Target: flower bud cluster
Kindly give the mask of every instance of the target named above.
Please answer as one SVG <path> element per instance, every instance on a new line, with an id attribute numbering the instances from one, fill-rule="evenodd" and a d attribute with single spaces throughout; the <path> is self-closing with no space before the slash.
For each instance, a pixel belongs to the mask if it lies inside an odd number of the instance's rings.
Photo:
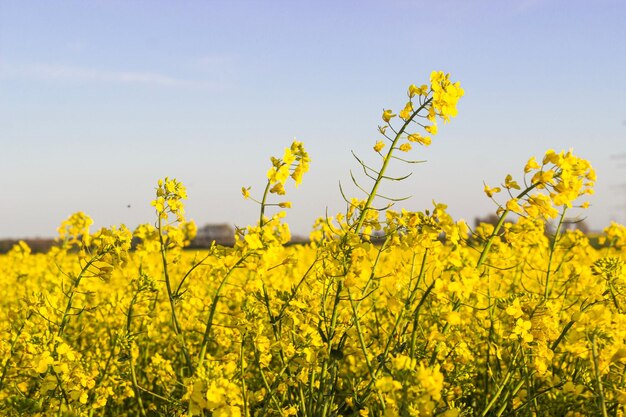
<path id="1" fill-rule="evenodd" d="M 418 87 L 414 84 L 409 86 L 407 94 L 409 98 L 403 109 L 396 114 L 391 110 L 387 109 L 383 111 L 382 118 L 385 123 L 384 127 L 379 125 L 379 132 L 395 145 L 392 149 L 397 149 L 404 153 L 412 150 L 412 143 L 418 143 L 428 147 L 432 141 L 430 135 L 436 135 L 438 131 L 437 123 L 437 117 L 445 122 L 449 122 L 451 117 L 455 117 L 458 113 L 457 108 L 458 100 L 465 94 L 458 81 L 454 83 L 449 80 L 449 74 L 445 74 L 441 71 L 432 71 L 430 78 L 430 86 L 424 84 Z M 395 130 L 391 125 L 391 120 L 398 115 L 404 123 L 400 130 Z M 417 123 L 428 135 L 418 132 L 412 132 L 406 131 L 410 123 Z M 384 141 L 380 140 L 372 147 L 378 154 L 386 146 Z M 386 134 L 389 127 L 396 135 L 395 139 Z M 399 138 L 406 139 L 399 143 Z M 422 122 L 418 122 L 421 118 Z"/>
<path id="2" fill-rule="evenodd" d="M 162 220 L 167 220 L 170 214 L 174 215 L 179 223 L 184 221 L 184 205 L 182 200 L 187 199 L 187 194 L 186 189 L 183 184 L 178 181 L 174 178 L 165 177 L 165 179 L 159 179 L 156 194 L 156 199 L 152 201 L 151 205 L 156 209 L 157 213 Z"/>
<path id="3" fill-rule="evenodd" d="M 454 117 L 458 114 L 457 105 L 458 100 L 464 95 L 464 91 L 460 86 L 459 82 L 452 83 L 449 79 L 449 74 L 445 74 L 441 71 L 433 71 L 431 74 L 431 89 L 433 92 L 433 99 L 432 108 L 435 114 L 447 122 L 449 121 L 450 117 Z"/>
<path id="4" fill-rule="evenodd" d="M 294 141 L 289 148 L 285 148 L 282 158 L 274 157 L 270 158 L 272 165 L 267 174 L 267 186 L 261 201 L 253 200 L 263 206 L 267 205 L 266 201 L 268 193 L 279 195 L 286 195 L 285 185 L 288 179 L 292 178 L 297 188 L 301 184 L 303 175 L 309 170 L 310 159 L 308 154 L 304 148 L 302 142 Z M 251 198 L 250 191 L 251 187 L 243 187 L 240 189 L 245 200 Z M 292 205 L 290 201 L 283 201 L 272 205 L 278 206 L 281 208 L 291 208 Z"/>
<path id="5" fill-rule="evenodd" d="M 303 174 L 308 171 L 309 167 L 310 159 L 301 142 L 294 141 L 290 148 L 285 148 L 284 153 L 282 158 L 271 157 L 272 166 L 267 173 L 267 177 L 271 185 L 270 192 L 280 195 L 285 195 L 284 186 L 288 178 L 291 177 L 297 186 L 301 183 Z"/>

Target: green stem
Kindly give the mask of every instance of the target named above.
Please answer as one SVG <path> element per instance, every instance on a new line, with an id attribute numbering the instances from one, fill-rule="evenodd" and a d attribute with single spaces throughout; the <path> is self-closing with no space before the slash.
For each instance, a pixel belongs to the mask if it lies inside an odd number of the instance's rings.
<path id="1" fill-rule="evenodd" d="M 194 374 L 194 368 L 186 344 L 185 337 L 177 317 L 175 305 L 175 299 L 168 271 L 167 250 L 163 236 L 162 221 L 161 213 L 157 213 L 158 217 L 158 228 L 160 247 L 160 251 L 163 268 L 164 279 L 166 284 L 166 288 L 170 307 L 172 320 L 175 334 L 182 339 L 179 341 L 181 342 L 183 353 L 187 367 L 188 367 L 190 374 Z"/>
<path id="2" fill-rule="evenodd" d="M 598 397 L 597 399 L 600 405 L 603 417 L 608 417 L 605 399 L 603 386 L 599 369 L 598 360 L 597 346 L 595 337 L 595 333 L 591 338 L 592 346 L 592 359 L 594 370 L 594 374 L 597 386 L 598 392 Z"/>
<path id="3" fill-rule="evenodd" d="M 436 281 L 434 281 L 426 290 L 412 314 L 413 318 L 413 327 L 411 335 L 411 343 L 409 353 L 410 358 L 414 357 L 417 332 L 417 325 L 420 311 L 430 293 L 434 287 Z M 397 329 L 404 316 L 405 309 L 400 311 L 386 344 L 379 364 L 375 371 L 374 376 L 383 368 L 390 350 L 393 339 L 396 334 Z M 417 294 L 417 290 L 422 280 L 425 273 L 425 266 L 428 250 L 426 248 L 422 261 L 422 263 L 416 285 L 407 302 L 407 306 L 410 306 L 415 300 Z M 371 392 L 375 380 L 372 376 L 367 386 L 363 389 L 362 400 L 367 399 Z M 400 334 L 404 335 L 409 324 L 407 323 Z M 363 341 L 361 346 L 364 346 Z"/>
<path id="4" fill-rule="evenodd" d="M 569 321 L 564 327 L 562 331 L 551 347 L 552 352 L 556 352 L 556 349 L 560 343 L 564 338 L 566 334 L 576 321 Z"/>
<path id="5" fill-rule="evenodd" d="M 366 363 L 370 377 L 370 383 L 368 384 L 368 388 L 372 385 L 376 378 L 376 374 L 372 366 L 363 334 L 358 317 L 354 300 L 348 288 L 348 294 L 353 312 L 355 325 L 359 341 Z M 393 330 L 389 339 L 389 343 L 387 345 L 380 364 L 378 368 L 380 369 L 383 365 L 396 329 L 400 321 L 401 313 L 396 322 Z M 384 399 L 377 389 L 377 393 L 379 398 L 380 405 L 384 414 L 385 406 Z"/>
<path id="6" fill-rule="evenodd" d="M 318 404 L 324 405 L 322 415 L 322 417 L 326 417 L 327 409 L 327 401 L 324 400 L 326 384 L 325 383 L 326 374 L 328 371 L 328 362 L 331 357 L 332 345 L 332 340 L 334 337 L 337 323 L 338 313 L 338 307 L 341 300 L 340 294 L 343 289 L 343 281 L 339 280 L 337 283 L 337 288 L 333 303 L 333 309 L 331 315 L 331 321 L 326 333 L 328 347 L 327 358 L 324 362 L 320 374 L 320 387 L 318 399 Z"/>
<path id="7" fill-rule="evenodd" d="M 547 268 L 545 289 L 544 294 L 544 300 L 548 299 L 549 291 L 549 284 L 551 272 L 551 266 L 553 257 L 555 252 L 564 218 L 567 209 L 565 206 L 562 212 L 551 244 L 548 262 Z"/>
<path id="8" fill-rule="evenodd" d="M 213 253 L 213 252 L 210 248 L 209 252 L 203 259 L 196 263 L 195 260 L 198 258 L 194 258 L 194 264 L 192 266 L 183 277 L 180 282 L 175 292 L 174 291 L 174 296 L 178 296 L 181 294 L 181 290 L 183 285 L 186 280 L 195 269 L 202 265 L 204 261 L 214 254 Z"/>
<path id="9" fill-rule="evenodd" d="M 260 355 L 258 351 L 257 351 L 255 346 L 255 355 L 257 359 L 257 365 L 265 388 L 270 398 L 280 415 L 284 417 L 285 416 L 284 412 L 275 396 L 274 392 L 268 381 L 264 371 L 263 372 L 262 366 L 260 362 Z"/>
<path id="10" fill-rule="evenodd" d="M 132 348 L 130 348 L 129 357 L 130 355 L 130 361 L 131 379 L 135 393 L 137 404 L 140 410 L 141 415 L 145 417 L 147 416 L 143 403 L 139 390 L 139 386 L 137 380 L 134 361 L 132 357 Z"/>
<path id="11" fill-rule="evenodd" d="M 243 417 L 248 417 L 248 401 L 247 397 L 245 377 L 244 360 L 244 351 L 245 335 L 242 334 L 242 338 L 240 346 L 239 359 L 240 363 L 241 383 L 242 396 L 243 408 Z"/>
<path id="12" fill-rule="evenodd" d="M 102 257 L 104 253 L 92 257 L 82 269 L 78 276 L 74 280 L 68 297 L 68 301 L 58 329 L 57 336 L 61 337 L 63 334 L 65 328 L 69 321 L 69 314 L 72 308 L 73 299 L 75 292 L 79 285 L 84 275 L 92 265 Z"/>
<path id="13" fill-rule="evenodd" d="M 494 406 L 502 393 L 504 389 L 507 385 L 509 381 L 512 376 L 512 373 L 510 369 L 502 382 L 501 382 L 499 387 L 495 394 L 494 395 L 481 414 L 480 413 L 481 417 L 485 417 L 488 413 L 490 409 Z"/>
<path id="14" fill-rule="evenodd" d="M 487 255 L 490 250 L 494 240 L 503 224 L 510 210 L 505 209 L 500 217 L 485 246 L 482 251 L 476 266 L 476 268 L 480 268 L 486 259 Z"/>
<path id="15" fill-rule="evenodd" d="M 361 292 L 361 298 L 356 301 L 356 310 L 358 311 L 361 304 L 366 298 L 365 296 L 375 277 L 375 272 L 383 252 L 387 249 L 388 242 L 389 243 L 392 236 L 388 236 L 383 242 L 383 243 L 378 250 L 376 257 L 372 266 L 372 270 L 369 276 L 366 284 Z"/>
<path id="16" fill-rule="evenodd" d="M 512 390 L 508 390 L 505 394 L 502 401 L 502 404 L 495 417 L 501 417 L 504 412 L 508 407 L 509 404 L 508 401 L 509 398 L 516 395 L 517 393 L 525 383 L 524 379 L 523 379 L 518 382 L 518 383 Z"/>
<path id="17" fill-rule="evenodd" d="M 422 104 L 420 106 L 404 123 L 396 135 L 383 161 L 383 164 L 379 172 L 372 188 L 368 196 L 368 198 L 359 216 L 355 231 L 357 234 L 361 230 L 366 214 L 367 210 L 369 210 L 374 199 L 376 197 L 378 188 L 383 179 L 388 165 L 392 157 L 393 152 L 399 140 L 400 140 L 406 129 L 418 114 L 421 111 L 427 107 L 432 102 L 433 98 L 431 97 Z"/>
<path id="18" fill-rule="evenodd" d="M 213 297 L 212 302 L 206 324 L 198 360 L 197 368 L 200 368 L 203 364 L 205 357 L 209 339 L 210 333 L 212 328 L 213 320 L 221 293 L 222 290 L 227 280 L 233 271 L 247 258 L 247 254 L 241 258 L 230 268 L 221 281 Z"/>
<path id="19" fill-rule="evenodd" d="M 415 348 L 417 336 L 417 330 L 419 319 L 419 315 L 421 308 L 425 302 L 435 285 L 435 279 L 426 290 L 423 295 L 420 301 L 414 311 L 413 316 L 413 326 L 411 335 L 410 356 L 414 357 L 415 352 Z M 437 347 L 435 350 L 437 351 Z"/>
<path id="20" fill-rule="evenodd" d="M 489 252 L 493 242 L 503 224 L 506 217 L 511 210 L 505 209 L 499 219 L 482 252 L 477 263 L 476 268 L 480 268 L 486 259 L 488 252 Z M 515 198 L 518 199 L 522 198 L 539 185 L 542 183 L 538 182 L 533 184 L 517 195 Z"/>
<path id="21" fill-rule="evenodd" d="M 10 362 L 12 357 L 15 352 L 15 346 L 25 326 L 26 322 L 31 318 L 32 312 L 28 314 L 28 315 L 17 331 L 15 336 L 11 343 L 8 357 L 5 362 L 3 366 L 2 374 L 0 377 L 0 391 L 4 386 L 4 380 L 8 371 Z"/>
<path id="22" fill-rule="evenodd" d="M 513 372 L 516 368 L 517 357 L 518 357 L 520 350 L 519 346 L 518 349 L 514 356 L 508 369 L 507 373 L 504 378 L 501 382 L 496 392 L 492 398 L 484 409 L 480 415 L 481 417 L 485 417 L 488 413 L 491 408 L 496 404 L 501 395 L 503 391 L 507 386 L 509 381 L 513 375 Z"/>
<path id="23" fill-rule="evenodd" d="M 264 215 L 266 204 L 266 202 L 269 191 L 271 184 L 272 183 L 268 180 L 264 191 L 261 203 L 260 213 L 259 220 L 259 226 L 262 227 L 264 226 Z"/>

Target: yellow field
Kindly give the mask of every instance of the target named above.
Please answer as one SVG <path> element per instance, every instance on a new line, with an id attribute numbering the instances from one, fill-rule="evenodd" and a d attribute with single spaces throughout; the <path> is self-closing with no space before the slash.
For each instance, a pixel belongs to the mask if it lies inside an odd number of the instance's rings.
<path id="1" fill-rule="evenodd" d="M 362 165 L 371 180 L 365 199 L 347 199 L 346 213 L 317 221 L 309 245 L 285 246 L 291 237 L 280 210 L 291 205 L 281 199 L 286 181 L 300 182 L 310 163 L 302 144 L 296 142 L 279 158 L 273 158 L 265 190 L 257 200 L 248 187 L 241 193 L 260 205 L 259 223 L 238 232 L 235 246 L 196 252 L 182 250 L 195 233 L 195 225 L 185 220 L 183 206 L 186 193 L 183 184 L 169 177 L 159 181 L 154 204 L 156 221 L 131 231 L 121 226 L 90 233 L 91 218 L 77 212 L 60 226 L 58 245 L 46 254 L 32 254 L 24 243 L 0 258 L 2 339 L 1 346 L 0 414 L 14 416 L 323 416 L 623 416 L 626 403 L 626 271 L 624 264 L 626 227 L 612 223 L 599 238 L 600 248 L 593 248 L 584 233 L 562 229 L 566 214 L 586 206 L 577 199 L 591 192 L 595 176 L 589 163 L 569 153 L 548 151 L 541 161 L 529 159 L 519 184 L 509 175 L 499 187 L 484 186 L 489 198 L 510 194 L 498 206 L 498 225 L 483 224 L 471 232 L 464 222 L 455 222 L 441 204 L 423 212 L 374 208 L 389 163 L 403 163 L 396 154 L 410 151 L 411 144 L 428 146 L 430 137 L 408 130 L 416 125 L 432 136 L 437 132 L 436 120 L 450 120 L 464 91 L 445 74 L 434 72 L 429 86 L 409 87 L 409 101 L 396 117 L 390 110 L 383 112 L 382 140 L 373 145 L 381 164 L 375 169 Z M 554 232 L 545 232 L 548 219 L 556 219 Z M 516 221 L 506 222 L 513 212 L 520 215 Z"/>

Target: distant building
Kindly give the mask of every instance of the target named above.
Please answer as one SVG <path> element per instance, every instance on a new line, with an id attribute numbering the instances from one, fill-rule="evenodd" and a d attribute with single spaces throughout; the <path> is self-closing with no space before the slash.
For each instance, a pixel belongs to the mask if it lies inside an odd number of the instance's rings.
<path id="1" fill-rule="evenodd" d="M 235 231 L 233 226 L 224 222 L 223 224 L 207 224 L 199 228 L 198 227 L 196 238 L 191 243 L 191 247 L 197 247 L 199 248 L 210 247 L 213 242 L 219 245 L 228 246 L 234 245 L 235 241 Z"/>

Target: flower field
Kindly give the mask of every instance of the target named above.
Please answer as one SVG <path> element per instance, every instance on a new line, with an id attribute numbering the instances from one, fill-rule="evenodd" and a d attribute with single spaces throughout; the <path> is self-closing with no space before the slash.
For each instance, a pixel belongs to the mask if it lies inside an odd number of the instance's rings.
<path id="1" fill-rule="evenodd" d="M 442 72 L 432 72 L 429 85 L 409 86 L 406 103 L 399 111 L 384 110 L 379 140 L 372 144 L 376 167 L 357 157 L 361 177 L 352 176 L 361 197 L 350 198 L 342 186 L 346 211 L 316 220 L 307 245 L 287 245 L 291 236 L 283 214 L 292 204 L 284 198 L 288 181 L 299 185 L 311 162 L 303 144 L 295 141 L 280 157 L 272 157 L 265 190 L 241 189 L 247 203 L 259 205 L 259 223 L 238 230 L 234 247 L 215 246 L 205 251 L 184 251 L 197 230 L 184 214 L 185 186 L 174 178 L 159 180 L 154 201 L 155 218 L 131 231 L 122 225 L 91 232 L 92 219 L 79 211 L 60 224 L 58 244 L 46 254 L 33 254 L 23 242 L 1 257 L 0 415 L 14 416 L 444 416 L 623 416 L 626 408 L 626 227 L 615 223 L 608 226 L 597 241 L 565 225 L 587 207 L 584 197 L 593 192 L 595 174 L 589 162 L 569 152 L 546 151 L 495 186 L 484 185 L 484 193 L 494 201 L 499 222 L 471 228 L 462 221 L 454 221 L 441 203 L 417 213 L 398 208 L 402 201 L 384 194 L 385 183 L 404 179 L 388 176 L 390 164 L 411 168 L 413 147 L 428 147 L 439 126 L 454 117 L 463 89 Z"/>

